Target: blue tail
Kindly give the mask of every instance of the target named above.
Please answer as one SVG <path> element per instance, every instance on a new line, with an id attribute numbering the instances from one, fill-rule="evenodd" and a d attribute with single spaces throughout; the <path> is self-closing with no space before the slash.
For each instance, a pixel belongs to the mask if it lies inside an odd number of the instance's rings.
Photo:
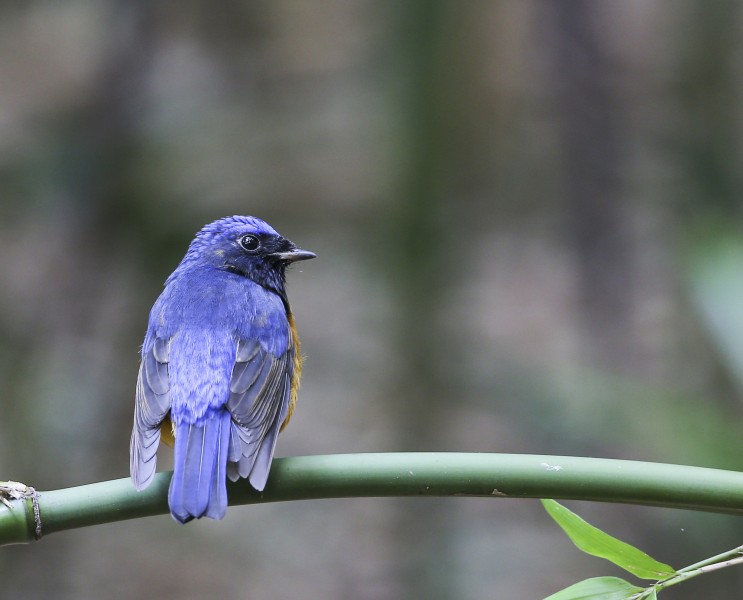
<path id="1" fill-rule="evenodd" d="M 172 516 L 181 523 L 205 516 L 214 519 L 223 519 L 227 509 L 226 470 L 229 447 L 231 416 L 227 411 L 220 411 L 204 421 L 201 425 L 182 423 L 176 425 L 174 455 L 174 473 L 170 484 L 168 500 Z"/>

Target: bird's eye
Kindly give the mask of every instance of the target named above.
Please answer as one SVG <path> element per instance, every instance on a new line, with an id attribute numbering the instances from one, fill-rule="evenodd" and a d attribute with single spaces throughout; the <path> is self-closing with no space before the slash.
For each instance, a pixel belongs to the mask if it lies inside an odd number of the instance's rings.
<path id="1" fill-rule="evenodd" d="M 246 234 L 239 239 L 239 243 L 243 249 L 249 252 L 254 252 L 260 247 L 261 243 L 259 238 L 255 236 L 250 234 Z"/>

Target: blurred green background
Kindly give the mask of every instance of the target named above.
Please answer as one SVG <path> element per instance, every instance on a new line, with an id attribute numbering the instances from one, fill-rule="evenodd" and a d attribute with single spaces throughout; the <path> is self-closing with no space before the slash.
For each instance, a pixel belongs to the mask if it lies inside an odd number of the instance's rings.
<path id="1" fill-rule="evenodd" d="M 278 443 L 278 455 L 414 450 L 513 452 L 602 456 L 740 469 L 743 465 L 743 234 L 743 13 L 736 0 L 467 0 L 296 0 L 152 2 L 145 0 L 5 2 L 0 3 L 0 476 L 48 489 L 128 476 L 128 448 L 138 356 L 149 309 L 194 234 L 205 222 L 230 214 L 258 215 L 319 258 L 290 272 L 290 294 L 308 359 L 297 413 Z M 619 572 L 577 551 L 535 501 L 453 499 L 337 500 L 233 508 L 224 521 L 177 525 L 166 516 L 53 535 L 37 544 L 0 550 L 1 597 L 38 598 L 376 598 L 540 598 L 582 578 Z M 661 509 L 568 503 L 593 523 L 679 568 L 741 543 L 742 519 Z M 743 571 L 732 569 L 665 592 L 669 598 L 737 598 L 743 591 Z"/>

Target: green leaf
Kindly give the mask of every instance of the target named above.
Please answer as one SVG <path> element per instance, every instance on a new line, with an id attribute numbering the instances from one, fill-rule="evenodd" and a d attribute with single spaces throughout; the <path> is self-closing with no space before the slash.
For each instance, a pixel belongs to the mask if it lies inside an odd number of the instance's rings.
<path id="1" fill-rule="evenodd" d="M 643 588 L 639 588 L 620 578 L 612 577 L 598 577 L 585 580 L 570 586 L 544 599 L 545 600 L 627 600 L 634 597 L 643 591 Z"/>
<path id="2" fill-rule="evenodd" d="M 610 561 L 638 577 L 644 579 L 657 580 L 664 579 L 674 574 L 675 570 L 670 566 L 654 559 L 635 547 L 615 538 L 593 526 L 565 507 L 553 500 L 541 500 L 544 506 L 550 516 L 557 522 L 578 548 L 587 553 Z"/>

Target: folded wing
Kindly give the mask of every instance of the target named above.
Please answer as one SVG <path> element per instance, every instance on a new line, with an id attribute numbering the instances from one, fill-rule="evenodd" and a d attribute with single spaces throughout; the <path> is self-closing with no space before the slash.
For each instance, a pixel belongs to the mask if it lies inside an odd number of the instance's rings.
<path id="1" fill-rule="evenodd" d="M 294 350 L 291 344 L 283 355 L 277 357 L 261 347 L 257 340 L 239 339 L 235 364 L 230 383 L 230 394 L 227 407 L 232 416 L 229 457 L 227 475 L 233 481 L 246 476 L 255 489 L 263 490 L 267 480 L 279 430 L 287 415 L 290 403 Z"/>
<path id="2" fill-rule="evenodd" d="M 134 426 L 130 444 L 130 471 L 132 480 L 137 490 L 145 489 L 152 481 L 156 468 L 156 455 L 160 439 L 160 427 L 170 408 L 170 386 L 168 373 L 169 347 L 168 340 L 156 337 L 149 347 L 145 346 L 140 366 L 136 390 Z"/>

